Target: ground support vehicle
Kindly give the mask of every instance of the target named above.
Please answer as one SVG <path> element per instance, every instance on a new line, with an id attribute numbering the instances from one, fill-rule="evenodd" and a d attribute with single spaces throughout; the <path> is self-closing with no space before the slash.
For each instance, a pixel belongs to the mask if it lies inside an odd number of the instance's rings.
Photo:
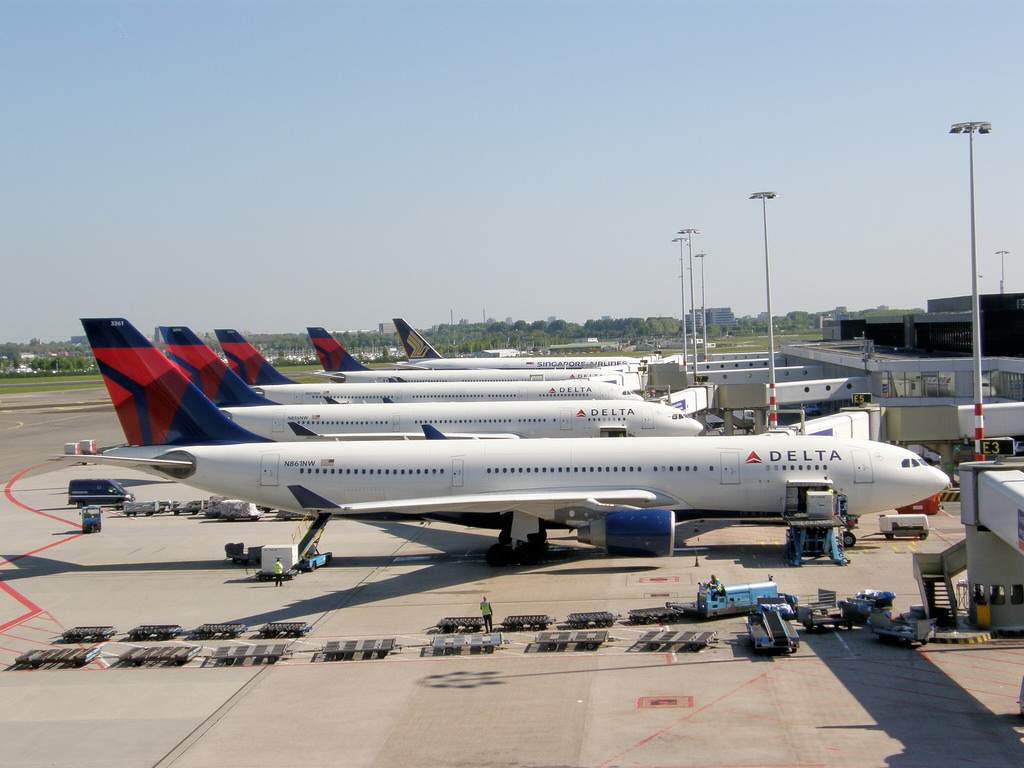
<path id="1" fill-rule="evenodd" d="M 169 510 L 171 502 L 167 501 L 133 501 L 124 503 L 122 509 L 124 516 L 136 517 L 140 514 L 147 516 L 151 516 L 155 514 L 165 512 Z"/>
<path id="2" fill-rule="evenodd" d="M 226 666 L 231 666 L 236 663 L 244 664 L 246 660 L 251 660 L 255 664 L 264 662 L 272 664 L 288 653 L 288 643 L 275 643 L 273 644 L 241 645 L 221 646 L 215 649 L 210 658 L 215 661 L 220 661 Z"/>
<path id="3" fill-rule="evenodd" d="M 748 616 L 747 623 L 748 635 L 754 651 L 758 653 L 793 653 L 799 648 L 799 637 L 791 622 L 783 617 L 778 611 L 767 605 L 762 605 L 753 613 Z"/>
<path id="4" fill-rule="evenodd" d="M 879 530 L 888 541 L 897 538 L 918 538 L 922 540 L 927 539 L 930 528 L 928 517 L 924 514 L 899 514 L 895 515 L 880 515 L 878 519 Z"/>
<path id="5" fill-rule="evenodd" d="M 265 638 L 288 637 L 301 637 L 313 630 L 314 626 L 303 622 L 272 622 L 265 625 L 260 631 L 261 636 Z"/>
<path id="6" fill-rule="evenodd" d="M 192 639 L 202 640 L 218 638 L 227 639 L 234 639 L 244 632 L 248 631 L 249 627 L 242 623 L 205 623 L 192 630 L 191 635 Z"/>
<path id="7" fill-rule="evenodd" d="M 70 480 L 68 488 L 68 497 L 67 504 L 81 507 L 89 505 L 109 506 L 120 509 L 125 502 L 132 502 L 136 499 L 133 493 L 127 492 L 119 482 L 109 479 L 94 479 L 83 478 Z"/>
<path id="8" fill-rule="evenodd" d="M 196 645 L 164 645 L 141 648 L 135 648 L 119 656 L 119 662 L 136 666 L 141 666 L 145 664 L 171 664 L 182 666 L 190 661 L 200 653 L 203 647 Z"/>
<path id="9" fill-rule="evenodd" d="M 570 613 L 566 618 L 564 623 L 574 629 L 585 629 L 589 627 L 612 627 L 618 617 L 610 612 L 578 612 L 576 613 Z"/>
<path id="10" fill-rule="evenodd" d="M 209 506 L 209 499 L 200 499 L 182 502 L 180 501 L 173 501 L 169 503 L 169 510 L 174 515 L 186 514 L 193 515 L 206 510 Z"/>
<path id="11" fill-rule="evenodd" d="M 63 648 L 59 649 L 38 649 L 26 652 L 18 656 L 15 661 L 15 666 L 28 666 L 37 670 L 40 666 L 54 664 L 67 665 L 82 667 L 98 656 L 101 650 L 101 646 L 95 646 L 90 648 L 80 649 Z"/>
<path id="12" fill-rule="evenodd" d="M 111 626 L 76 626 L 62 632 L 61 638 L 62 642 L 69 643 L 81 643 L 86 641 L 97 642 L 108 640 L 116 634 L 116 629 Z"/>
<path id="13" fill-rule="evenodd" d="M 441 653 L 447 655 L 451 655 L 457 652 L 461 653 L 464 648 L 468 648 L 471 653 L 474 651 L 478 652 L 493 653 L 494 648 L 502 644 L 501 632 L 479 634 L 453 634 L 438 636 L 433 639 L 432 644 L 435 654 Z"/>
<path id="14" fill-rule="evenodd" d="M 935 624 L 934 620 L 922 618 L 913 613 L 903 614 L 894 619 L 884 612 L 870 617 L 868 624 L 872 631 L 878 636 L 880 641 L 898 643 L 910 648 L 916 644 L 925 645 L 935 632 Z"/>
<path id="15" fill-rule="evenodd" d="M 102 527 L 102 508 L 99 506 L 81 506 L 82 530 L 82 534 L 95 533 L 101 532 Z"/>
<path id="16" fill-rule="evenodd" d="M 386 638 L 370 638 L 346 640 L 336 640 L 327 642 L 322 650 L 325 660 L 329 661 L 344 660 L 352 660 L 359 654 L 365 659 L 375 658 L 384 659 L 396 646 L 394 636 Z"/>
<path id="17" fill-rule="evenodd" d="M 664 630 L 646 632 L 638 639 L 634 646 L 636 650 L 655 652 L 676 652 L 680 651 L 695 652 L 702 650 L 712 643 L 717 642 L 717 632 L 691 632 Z"/>
<path id="18" fill-rule="evenodd" d="M 449 634 L 459 632 L 463 632 L 470 633 L 484 630 L 484 620 L 482 616 L 469 616 L 467 617 L 447 617 L 443 618 L 437 622 L 436 627 L 438 632 L 444 634 Z"/>
<path id="19" fill-rule="evenodd" d="M 570 645 L 574 645 L 576 649 L 595 650 L 607 640 L 608 632 L 604 630 L 578 630 L 576 631 L 552 631 L 539 633 L 535 639 L 536 645 L 547 651 L 563 651 Z"/>
<path id="20" fill-rule="evenodd" d="M 505 618 L 501 624 L 502 628 L 506 631 L 525 631 L 523 630 L 537 631 L 546 630 L 549 625 L 555 623 L 555 618 L 545 615 L 533 614 L 535 615 L 512 615 Z"/>
<path id="21" fill-rule="evenodd" d="M 796 606 L 796 619 L 807 631 L 818 632 L 828 628 L 835 629 L 841 628 L 852 629 L 855 622 L 853 617 L 843 615 L 837 608 L 835 592 L 819 589 L 816 602 L 802 603 Z"/>
<path id="22" fill-rule="evenodd" d="M 707 618 L 722 615 L 748 613 L 756 608 L 759 600 L 766 598 L 779 598 L 777 586 L 773 581 L 762 582 L 733 585 L 716 586 L 709 583 L 699 585 L 696 602 L 689 603 L 675 602 L 666 602 L 665 607 L 681 615 Z"/>
<path id="23" fill-rule="evenodd" d="M 134 641 L 161 640 L 169 640 L 181 634 L 185 631 L 181 625 L 173 624 L 155 624 L 151 625 L 140 625 L 129 631 L 128 636 L 129 640 Z"/>
<path id="24" fill-rule="evenodd" d="M 323 553 L 315 552 L 299 560 L 295 567 L 296 570 L 304 572 L 312 571 L 329 563 L 333 557 L 333 553 L 329 552 Z"/>

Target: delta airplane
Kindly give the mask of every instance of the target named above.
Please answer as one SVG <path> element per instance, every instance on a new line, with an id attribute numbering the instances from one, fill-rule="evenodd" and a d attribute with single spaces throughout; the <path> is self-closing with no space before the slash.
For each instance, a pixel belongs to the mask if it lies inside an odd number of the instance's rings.
<path id="1" fill-rule="evenodd" d="M 842 489 L 851 515 L 888 510 L 930 497 L 947 486 L 948 478 L 906 449 L 872 441 L 770 433 L 761 435 L 629 440 L 451 440 L 277 443 L 262 439 L 229 420 L 125 319 L 109 318 L 81 320 L 129 444 L 88 458 L 92 462 L 135 467 L 203 490 L 285 510 L 357 517 L 396 515 L 452 520 L 501 529 L 498 542 L 487 553 L 491 565 L 535 561 L 549 528 L 573 528 L 578 539 L 614 554 L 660 556 L 672 555 L 676 519 L 779 519 L 805 509 L 807 490 Z M 129 357 L 142 359 L 144 371 L 126 363 Z"/>
<path id="2" fill-rule="evenodd" d="M 598 368 L 634 372 L 638 371 L 642 363 L 641 359 L 620 355 L 603 357 L 589 356 L 565 357 L 552 356 L 532 357 L 475 357 L 445 358 L 402 318 L 392 318 L 410 367 L 440 369 L 476 369 L 480 368 L 497 369 L 520 369 L 543 370 Z"/>
<path id="3" fill-rule="evenodd" d="M 409 384 L 402 382 L 291 384 L 272 384 L 250 387 L 241 379 L 188 327 L 160 327 L 168 357 L 219 407 L 277 404 L 312 404 L 431 402 L 477 402 L 522 400 L 527 401 L 602 400 L 621 400 L 644 401 L 639 395 L 610 383 L 585 380 L 568 382 L 428 382 Z"/>

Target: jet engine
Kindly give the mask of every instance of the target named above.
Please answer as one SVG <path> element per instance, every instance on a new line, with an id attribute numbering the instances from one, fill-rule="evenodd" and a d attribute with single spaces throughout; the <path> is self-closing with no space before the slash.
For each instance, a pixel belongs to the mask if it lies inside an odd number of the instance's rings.
<path id="1" fill-rule="evenodd" d="M 672 555 L 674 547 L 674 515 L 671 510 L 659 509 L 638 509 L 613 513 L 601 518 L 581 524 L 577 529 L 577 540 L 606 550 L 611 555 L 663 557 Z"/>

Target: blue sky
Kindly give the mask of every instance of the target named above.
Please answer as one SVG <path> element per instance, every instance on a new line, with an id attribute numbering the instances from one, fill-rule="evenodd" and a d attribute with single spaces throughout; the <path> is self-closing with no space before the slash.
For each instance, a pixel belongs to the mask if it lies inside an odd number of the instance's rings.
<path id="1" fill-rule="evenodd" d="M 1000 250 L 1006 250 L 1006 291 L 1024 291 L 1024 217 L 1020 213 L 1024 144 L 1024 2 L 727 2 L 501 2 L 12 2 L 0 3 L 0 241 L 4 289 L 0 341 L 62 340 L 81 333 L 80 316 L 124 316 L 144 330 L 172 324 L 263 332 L 302 332 L 307 325 L 367 329 L 401 315 L 418 328 L 455 320 L 678 316 L 681 310 L 677 229 L 697 227 L 692 252 L 705 252 L 705 303 L 756 316 L 765 309 L 763 232 L 758 190 L 779 193 L 767 206 L 774 312 L 923 306 L 929 298 L 970 293 L 969 139 L 947 134 L 955 121 L 990 120 L 994 132 L 975 139 L 979 271 L 982 292 L 999 292 Z"/>

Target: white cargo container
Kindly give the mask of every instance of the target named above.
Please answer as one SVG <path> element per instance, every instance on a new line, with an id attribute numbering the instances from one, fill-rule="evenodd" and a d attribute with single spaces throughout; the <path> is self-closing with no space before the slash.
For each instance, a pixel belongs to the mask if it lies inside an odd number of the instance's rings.
<path id="1" fill-rule="evenodd" d="M 295 567 L 298 561 L 298 550 L 297 545 L 290 544 L 288 545 L 264 545 L 261 552 L 261 574 L 273 575 L 275 561 L 279 558 L 285 573 Z"/>
<path id="2" fill-rule="evenodd" d="M 806 504 L 807 514 L 809 518 L 818 519 L 829 519 L 835 514 L 834 503 L 834 494 L 829 491 L 808 491 L 806 495 Z"/>

